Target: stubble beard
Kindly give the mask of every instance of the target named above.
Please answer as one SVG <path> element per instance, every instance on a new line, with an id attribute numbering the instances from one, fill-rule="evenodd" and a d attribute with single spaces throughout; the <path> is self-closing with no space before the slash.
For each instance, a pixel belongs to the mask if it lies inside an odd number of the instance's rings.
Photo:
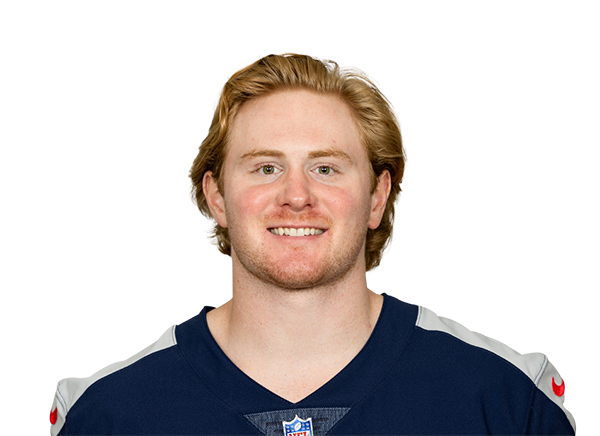
<path id="1" fill-rule="evenodd" d="M 264 242 L 253 247 L 242 235 L 238 235 L 235 230 L 238 226 L 230 226 L 229 233 L 232 249 L 232 257 L 237 259 L 242 267 L 250 274 L 260 280 L 282 289 L 291 291 L 306 290 L 320 286 L 332 285 L 342 280 L 361 260 L 360 256 L 364 256 L 364 248 L 367 231 L 366 222 L 363 228 L 348 232 L 345 239 L 345 243 L 339 247 L 329 246 L 325 255 L 315 265 L 315 253 L 311 254 L 306 247 L 286 248 L 291 251 L 285 260 L 278 261 L 269 254 Z M 335 231 L 335 228 L 331 228 L 327 231 Z"/>

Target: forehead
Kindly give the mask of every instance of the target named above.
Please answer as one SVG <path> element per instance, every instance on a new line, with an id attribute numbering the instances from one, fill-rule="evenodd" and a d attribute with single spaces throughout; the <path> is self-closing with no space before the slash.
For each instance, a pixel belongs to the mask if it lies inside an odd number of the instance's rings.
<path id="1" fill-rule="evenodd" d="M 267 147 L 286 148 L 290 151 L 309 150 L 314 151 L 315 148 L 340 148 L 349 153 L 360 153 L 364 152 L 352 112 L 346 103 L 336 96 L 303 90 L 282 91 L 249 101 L 239 111 L 233 123 L 230 140 L 230 152 L 235 155 L 254 147 Z"/>

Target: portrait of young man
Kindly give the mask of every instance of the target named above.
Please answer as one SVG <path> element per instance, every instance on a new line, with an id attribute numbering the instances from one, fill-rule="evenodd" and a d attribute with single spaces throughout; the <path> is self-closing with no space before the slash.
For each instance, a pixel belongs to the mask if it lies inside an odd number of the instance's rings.
<path id="1" fill-rule="evenodd" d="M 50 416 L 52 435 L 227 435 L 238 434 L 280 436 L 439 434 L 567 435 L 575 433 L 575 421 L 564 405 L 564 381 L 545 355 L 538 353 L 521 355 L 502 343 L 466 329 L 461 324 L 367 286 L 366 273 L 379 265 L 392 233 L 396 201 L 401 191 L 405 159 L 399 124 L 387 99 L 369 77 L 359 71 L 305 55 L 268 55 L 233 74 L 223 88 L 210 128 L 189 171 L 196 203 L 203 214 L 214 221 L 213 236 L 220 252 L 231 257 L 232 299 L 217 308 L 205 307 L 198 315 L 167 330 L 155 343 L 127 360 L 113 364 L 86 378 L 65 378 L 58 385 Z"/>

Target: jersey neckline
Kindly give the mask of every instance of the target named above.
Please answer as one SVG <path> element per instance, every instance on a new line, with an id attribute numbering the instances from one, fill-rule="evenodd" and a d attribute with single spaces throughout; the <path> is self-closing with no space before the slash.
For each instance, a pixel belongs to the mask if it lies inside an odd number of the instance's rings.
<path id="1" fill-rule="evenodd" d="M 180 351 L 202 383 L 220 400 L 243 415 L 270 410 L 293 408 L 328 407 L 350 407 L 370 394 L 381 381 L 402 353 L 414 329 L 418 311 L 417 307 L 403 302 L 383 293 L 384 300 L 378 320 L 368 340 L 354 359 L 326 383 L 303 399 L 295 403 L 290 402 L 264 387 L 240 370 L 224 353 L 211 334 L 206 319 L 206 313 L 213 308 L 206 307 L 195 317 L 178 326 L 176 330 L 177 343 Z"/>

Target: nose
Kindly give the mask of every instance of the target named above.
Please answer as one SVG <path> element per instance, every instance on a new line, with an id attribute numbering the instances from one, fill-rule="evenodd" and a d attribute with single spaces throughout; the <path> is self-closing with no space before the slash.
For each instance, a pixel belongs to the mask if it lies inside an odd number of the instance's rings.
<path id="1" fill-rule="evenodd" d="M 316 201 L 310 185 L 309 176 L 299 171 L 295 172 L 290 172 L 283 177 L 281 191 L 277 198 L 278 204 L 283 207 L 286 206 L 295 211 L 302 211 L 306 207 L 312 207 L 315 205 Z"/>

